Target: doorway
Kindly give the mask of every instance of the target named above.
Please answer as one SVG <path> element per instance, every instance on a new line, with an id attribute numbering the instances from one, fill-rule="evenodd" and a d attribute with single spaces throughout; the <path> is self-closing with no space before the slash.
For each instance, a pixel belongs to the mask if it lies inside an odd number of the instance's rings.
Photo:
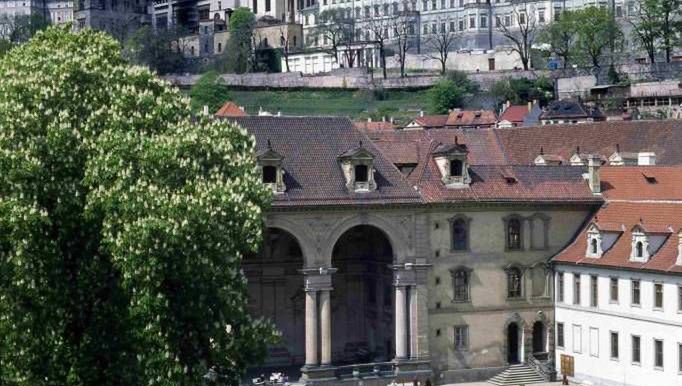
<path id="1" fill-rule="evenodd" d="M 508 325 L 507 330 L 507 360 L 509 364 L 519 364 L 519 326 L 514 321 Z"/>

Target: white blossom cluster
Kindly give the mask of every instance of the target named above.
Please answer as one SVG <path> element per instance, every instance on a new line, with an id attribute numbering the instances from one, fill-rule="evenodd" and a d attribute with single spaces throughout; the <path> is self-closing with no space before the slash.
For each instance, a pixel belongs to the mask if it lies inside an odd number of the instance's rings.
<path id="1" fill-rule="evenodd" d="M 246 364 L 264 356 L 266 344 L 275 335 L 268 324 L 249 318 L 246 308 L 246 282 L 239 265 L 243 254 L 255 252 L 260 243 L 263 211 L 271 195 L 260 183 L 254 156 L 255 141 L 243 128 L 207 117 L 191 118 L 188 99 L 146 69 L 127 65 L 120 57 L 120 47 L 103 33 L 85 32 L 75 34 L 53 27 L 0 60 L 0 372 L 16 385 L 57 384 L 75 379 L 87 385 L 91 373 L 80 367 L 90 353 L 105 351 L 116 357 L 107 362 L 141 384 L 168 385 L 198 381 L 210 364 L 227 368 L 227 375 L 237 380 Z M 54 364 L 35 370 L 46 361 Z"/>

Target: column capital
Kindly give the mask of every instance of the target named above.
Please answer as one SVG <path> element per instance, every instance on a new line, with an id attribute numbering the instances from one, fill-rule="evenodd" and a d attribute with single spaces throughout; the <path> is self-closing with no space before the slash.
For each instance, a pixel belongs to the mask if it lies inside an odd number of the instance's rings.
<path id="1" fill-rule="evenodd" d="M 419 263 L 405 263 L 392 265 L 390 267 L 394 272 L 394 280 L 393 282 L 394 286 L 413 286 L 419 284 L 421 278 L 432 265 L 433 264 Z"/>
<path id="2" fill-rule="evenodd" d="M 306 292 L 311 291 L 332 290 L 332 274 L 336 272 L 337 268 L 327 267 L 311 267 L 302 269 L 300 271 L 304 276 L 304 289 Z"/>

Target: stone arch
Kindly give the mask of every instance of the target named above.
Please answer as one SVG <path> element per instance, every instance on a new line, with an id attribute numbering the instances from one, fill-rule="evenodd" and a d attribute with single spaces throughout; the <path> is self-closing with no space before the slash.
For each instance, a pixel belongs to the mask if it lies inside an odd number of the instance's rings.
<path id="1" fill-rule="evenodd" d="M 315 243 L 308 235 L 312 234 L 310 233 L 304 224 L 299 224 L 285 218 L 272 216 L 274 217 L 267 217 L 265 223 L 265 228 L 275 228 L 283 230 L 292 235 L 298 242 L 303 254 L 304 267 L 309 267 L 314 265 L 318 262 L 316 258 L 315 248 L 314 247 Z"/>
<path id="2" fill-rule="evenodd" d="M 508 317 L 503 326 L 502 336 L 504 336 L 502 348 L 502 353 L 505 363 L 510 364 L 524 362 L 524 341 L 525 343 L 524 333 L 526 329 L 526 322 L 518 313 L 514 313 Z M 510 332 L 515 327 L 517 336 L 510 336 Z M 511 354 L 511 351 L 515 351 L 514 355 Z M 513 358 L 515 356 L 515 361 Z"/>
<path id="3" fill-rule="evenodd" d="M 331 258 L 334 246 L 345 232 L 354 227 L 360 225 L 370 225 L 380 230 L 390 242 L 393 252 L 393 264 L 404 262 L 408 255 L 410 248 L 408 241 L 408 233 L 393 222 L 378 216 L 369 214 L 359 214 L 345 219 L 336 224 L 329 233 L 323 247 L 323 258 L 331 263 Z"/>

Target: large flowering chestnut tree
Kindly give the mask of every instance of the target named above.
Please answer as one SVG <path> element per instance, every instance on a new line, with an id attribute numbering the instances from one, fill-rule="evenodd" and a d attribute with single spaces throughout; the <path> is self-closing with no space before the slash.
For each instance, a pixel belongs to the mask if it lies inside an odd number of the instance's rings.
<path id="1" fill-rule="evenodd" d="M 205 117 L 191 117 L 188 99 L 146 69 L 125 64 L 115 40 L 100 32 L 69 33 L 66 29 L 50 28 L 0 59 L 0 385 L 200 385 L 209 367 L 217 366 L 226 384 L 237 384 L 246 366 L 263 359 L 268 344 L 277 338 L 270 324 L 248 316 L 245 278 L 240 269 L 241 256 L 257 249 L 261 237 L 262 213 L 270 198 L 259 182 L 254 155 L 254 138 L 240 127 Z"/>

